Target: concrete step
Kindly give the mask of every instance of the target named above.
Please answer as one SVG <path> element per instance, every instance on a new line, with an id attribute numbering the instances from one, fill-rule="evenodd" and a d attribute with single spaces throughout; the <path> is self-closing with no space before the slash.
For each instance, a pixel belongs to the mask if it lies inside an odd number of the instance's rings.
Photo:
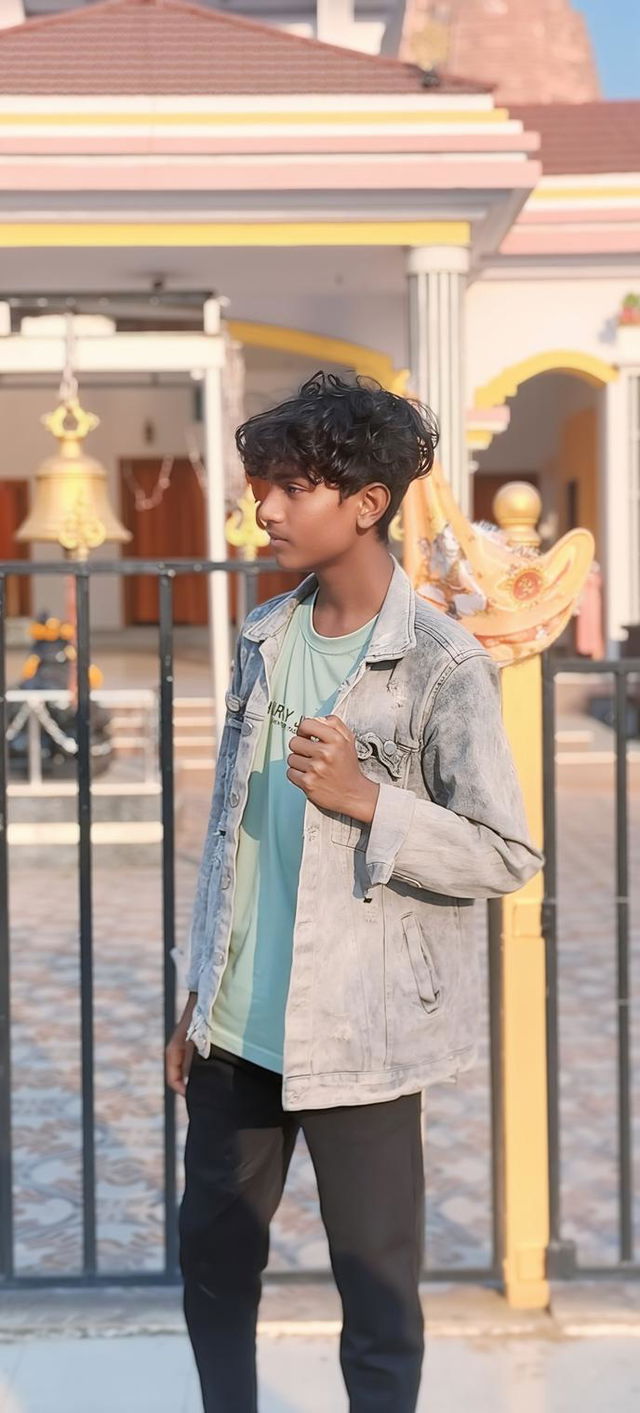
<path id="1" fill-rule="evenodd" d="M 29 791 L 10 786 L 8 810 L 9 826 L 37 822 L 53 824 L 77 821 L 77 795 L 74 782 L 59 782 L 55 786 Z M 100 789 L 100 782 L 95 783 L 92 792 L 92 819 L 96 822 L 124 822 L 159 820 L 161 812 L 161 781 L 124 784 L 119 790 L 106 793 Z"/>
<path id="2" fill-rule="evenodd" d="M 117 777 L 118 761 L 114 764 L 114 778 L 95 780 L 92 791 L 92 819 L 91 836 L 96 866 L 107 867 L 159 865 L 162 839 L 162 797 L 160 781 L 134 781 Z M 24 782 L 12 782 L 9 787 L 8 812 L 8 841 L 13 860 L 29 867 L 50 866 L 53 857 L 58 866 L 76 866 L 78 854 L 77 792 L 75 782 L 70 781 L 44 782 L 38 787 L 30 787 Z M 176 764 L 175 825 L 179 830 L 183 809 L 180 766 Z"/>
<path id="3" fill-rule="evenodd" d="M 593 747 L 594 733 L 590 728 L 560 729 L 555 733 L 556 748 L 560 750 L 569 751 L 589 749 Z"/>
<path id="4" fill-rule="evenodd" d="M 187 769 L 212 769 L 215 760 L 216 738 L 213 704 L 211 698 L 176 698 L 174 702 L 173 743 L 176 760 L 185 760 Z M 150 716 L 138 704 L 118 705 L 111 718 L 111 738 L 117 755 L 121 758 L 137 757 L 149 746 Z M 153 729 L 159 733 L 159 721 L 156 717 L 153 721 Z"/>

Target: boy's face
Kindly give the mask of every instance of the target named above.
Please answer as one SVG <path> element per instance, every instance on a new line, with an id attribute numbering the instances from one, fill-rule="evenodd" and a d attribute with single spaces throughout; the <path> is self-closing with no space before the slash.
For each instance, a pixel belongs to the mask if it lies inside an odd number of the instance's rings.
<path id="1" fill-rule="evenodd" d="M 382 492 L 382 503 L 379 509 L 384 510 L 385 487 L 366 487 L 341 501 L 338 489 L 321 482 L 316 484 L 301 474 L 278 471 L 269 480 L 253 477 L 250 482 L 257 502 L 257 519 L 270 535 L 273 554 L 282 568 L 303 574 L 333 564 L 349 553 L 365 530 L 371 528 L 371 517 L 380 518 L 375 512 Z"/>

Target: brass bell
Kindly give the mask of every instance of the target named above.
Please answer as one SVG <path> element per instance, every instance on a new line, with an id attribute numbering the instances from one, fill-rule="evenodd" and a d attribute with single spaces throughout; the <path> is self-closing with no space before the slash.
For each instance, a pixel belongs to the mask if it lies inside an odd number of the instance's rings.
<path id="1" fill-rule="evenodd" d="M 82 408 L 77 398 L 72 397 L 61 402 L 54 412 L 42 418 L 42 422 L 58 441 L 58 451 L 41 462 L 36 472 L 35 496 L 31 511 L 14 536 L 19 541 L 47 541 L 59 543 L 69 554 L 78 559 L 85 559 L 90 551 L 106 541 L 125 543 L 132 538 L 130 532 L 119 522 L 110 505 L 107 486 L 107 472 L 98 460 L 87 455 L 83 445 L 86 436 L 99 425 L 99 419 Z"/>

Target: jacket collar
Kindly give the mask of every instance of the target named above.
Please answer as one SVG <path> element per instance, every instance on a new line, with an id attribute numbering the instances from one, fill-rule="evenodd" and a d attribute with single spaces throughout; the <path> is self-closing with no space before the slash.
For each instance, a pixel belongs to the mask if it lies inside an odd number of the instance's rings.
<path id="1" fill-rule="evenodd" d="M 391 581 L 374 629 L 366 656 L 366 661 L 377 661 L 401 658 L 411 648 L 415 646 L 415 595 L 409 579 L 396 559 Z M 243 636 L 252 641 L 259 643 L 276 636 L 288 622 L 296 607 L 314 592 L 318 584 L 317 576 L 311 573 L 292 592 L 280 598 L 273 608 L 264 610 L 262 614 L 257 609 L 257 615 L 243 630 Z"/>

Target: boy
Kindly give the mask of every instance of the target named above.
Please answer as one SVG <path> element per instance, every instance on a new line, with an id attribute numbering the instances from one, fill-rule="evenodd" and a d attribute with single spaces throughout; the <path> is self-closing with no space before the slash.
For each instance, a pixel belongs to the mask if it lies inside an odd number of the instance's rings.
<path id="1" fill-rule="evenodd" d="M 278 1206 L 298 1130 L 302 1128 L 314 1166 L 332 1265 L 343 1308 L 341 1363 L 352 1413 L 414 1413 L 424 1345 L 419 1289 L 422 1252 L 423 1188 L 420 1112 L 422 1088 L 470 1067 L 480 1004 L 469 903 L 517 889 L 541 866 L 530 842 L 516 776 L 501 722 L 496 670 L 477 640 L 418 598 L 387 546 L 387 530 L 411 481 L 432 468 L 438 434 L 431 414 L 377 386 L 318 373 L 293 399 L 244 423 L 236 437 L 278 564 L 302 576 L 299 587 L 253 610 L 239 635 L 191 932 L 187 978 L 189 999 L 167 1050 L 168 1083 L 187 1099 L 186 1185 L 180 1224 L 186 1319 L 201 1381 L 205 1413 L 256 1413 L 255 1330 L 271 1220 Z"/>

